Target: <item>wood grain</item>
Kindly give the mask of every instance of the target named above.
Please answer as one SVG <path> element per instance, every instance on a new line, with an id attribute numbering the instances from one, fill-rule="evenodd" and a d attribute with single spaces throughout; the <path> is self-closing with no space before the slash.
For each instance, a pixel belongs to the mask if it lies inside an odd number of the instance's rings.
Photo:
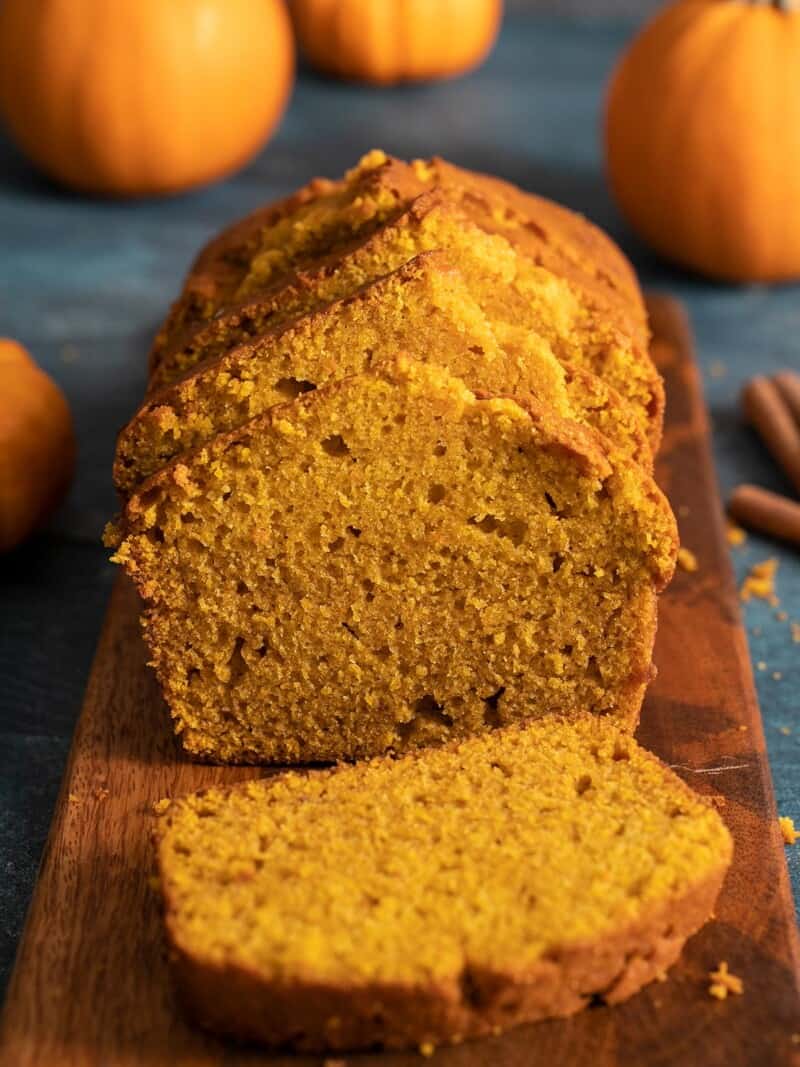
<path id="1" fill-rule="evenodd" d="M 639 737 L 701 792 L 719 796 L 735 841 L 735 860 L 713 922 L 694 938 L 670 977 L 617 1008 L 598 1007 L 572 1019 L 524 1027 L 503 1037 L 436 1052 L 438 1067 L 527 1067 L 533 1063 L 603 1067 L 764 1067 L 800 1063 L 800 952 L 759 713 L 724 535 L 700 387 L 683 312 L 672 300 L 653 297 L 649 303 L 656 338 L 652 349 L 667 382 L 668 418 L 658 475 L 679 516 L 684 542 L 699 557 L 699 571 L 679 574 L 663 600 L 656 657 L 660 673 L 648 696 Z M 212 784 L 248 778 L 253 770 L 192 765 L 178 752 L 139 637 L 135 593 L 120 579 L 109 607 L 0 1027 L 0 1064 L 7 1067 L 230 1067 L 320 1064 L 322 1057 L 274 1056 L 221 1043 L 188 1026 L 174 997 L 163 952 L 157 900 L 150 884 L 152 805 L 158 799 Z M 723 958 L 745 982 L 745 995 L 718 1002 L 707 995 L 708 973 Z M 413 1053 L 346 1057 L 362 1067 L 400 1067 L 422 1061 Z"/>

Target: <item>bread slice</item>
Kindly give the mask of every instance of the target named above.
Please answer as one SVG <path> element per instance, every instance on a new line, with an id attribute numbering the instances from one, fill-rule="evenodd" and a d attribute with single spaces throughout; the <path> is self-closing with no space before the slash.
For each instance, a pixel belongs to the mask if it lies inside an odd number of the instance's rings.
<path id="1" fill-rule="evenodd" d="M 691 935 L 709 918 L 731 857 L 731 839 L 715 810 L 608 720 L 579 715 L 570 721 L 552 718 L 397 760 L 385 759 L 306 774 L 291 773 L 226 789 L 213 789 L 173 802 L 157 824 L 158 861 L 173 968 L 185 1000 L 201 1025 L 248 1040 L 312 1051 L 440 1045 L 552 1016 L 568 1016 L 591 1003 L 623 1001 L 667 970 Z"/>
<path id="2" fill-rule="evenodd" d="M 478 399 L 458 380 L 439 367 L 402 359 L 296 398 L 164 468 L 131 496 L 112 542 L 145 601 L 144 631 L 166 699 L 186 749 L 197 756 L 223 761 L 284 762 L 355 758 L 457 738 L 497 725 L 578 706 L 634 725 L 651 668 L 656 592 L 671 577 L 677 545 L 674 519 L 663 495 L 639 466 L 604 454 L 598 436 L 531 403 L 526 409 L 510 399 Z"/>
<path id="3" fill-rule="evenodd" d="M 649 339 L 646 311 L 634 269 L 619 248 L 605 233 L 582 216 L 555 202 L 525 191 L 499 178 L 461 168 L 438 157 L 427 160 L 415 160 L 411 165 L 416 176 L 428 186 L 444 190 L 450 199 L 487 232 L 502 234 L 528 259 L 571 281 L 591 306 L 613 319 L 618 327 L 633 338 L 640 351 L 647 352 Z"/>
<path id="4" fill-rule="evenodd" d="M 620 431 L 625 437 L 635 433 L 637 451 L 647 466 L 661 435 L 664 403 L 661 379 L 647 354 L 638 355 L 611 324 L 582 305 L 568 283 L 516 253 L 504 236 L 487 234 L 446 201 L 440 191 L 417 198 L 406 211 L 391 216 L 375 230 L 288 278 L 284 284 L 220 311 L 211 321 L 187 336 L 166 355 L 151 379 L 151 394 L 201 362 L 223 355 L 239 344 L 351 293 L 386 273 L 398 269 L 419 253 L 442 248 L 461 272 L 471 294 L 488 319 L 501 345 L 519 359 L 533 336 L 546 342 L 563 365 L 599 376 L 611 393 L 627 399 L 631 410 L 622 414 L 617 396 L 609 395 L 604 433 L 615 439 L 614 422 L 623 421 Z M 601 411 L 595 382 L 591 406 Z M 646 433 L 650 446 L 642 446 L 640 439 Z"/>
<path id="5" fill-rule="evenodd" d="M 200 365 L 182 379 L 151 396 L 119 435 L 114 471 L 117 487 L 124 496 L 174 457 L 300 393 L 411 350 L 455 373 L 471 390 L 533 398 L 557 414 L 595 427 L 627 456 L 649 458 L 647 441 L 628 405 L 611 395 L 598 378 L 573 368 L 568 377 L 545 340 L 532 332 L 520 337 L 511 352 L 501 347 L 462 279 L 442 253 L 433 252 L 417 257 L 395 272 L 322 309 Z"/>
<path id="6" fill-rule="evenodd" d="M 386 194 L 393 190 L 399 205 L 434 187 L 443 188 L 468 211 L 478 212 L 485 227 L 495 232 L 505 232 L 534 262 L 542 263 L 559 275 L 572 274 L 576 283 L 591 290 L 599 287 L 601 303 L 604 287 L 612 300 L 619 294 L 618 308 L 634 326 L 644 350 L 648 347 L 646 315 L 635 275 L 627 260 L 608 236 L 579 215 L 547 199 L 523 192 L 509 183 L 453 166 L 440 159 L 415 160 L 410 166 L 373 149 L 340 181 L 316 178 L 291 196 L 263 207 L 219 233 L 199 254 L 188 276 L 183 293 L 158 336 L 151 352 L 151 367 L 185 330 L 211 318 L 217 310 L 232 301 L 261 251 L 268 254 L 262 262 L 271 278 L 287 262 L 280 257 L 302 255 L 315 245 L 318 249 L 329 234 L 329 225 L 341 208 L 350 213 L 363 190 L 368 214 L 377 197 L 386 206 Z"/>
<path id="7" fill-rule="evenodd" d="M 576 325 L 564 338 L 569 352 L 556 351 L 560 358 L 597 361 L 589 368 L 626 396 L 631 392 L 648 417 L 653 451 L 658 447 L 663 419 L 663 396 L 659 377 L 649 360 L 646 315 L 632 269 L 612 241 L 585 220 L 566 209 L 500 181 L 457 168 L 438 159 L 408 165 L 373 150 L 340 183 L 318 182 L 318 196 L 302 190 L 296 199 L 257 213 L 255 218 L 266 220 L 260 229 L 254 220 L 245 220 L 213 243 L 200 260 L 151 353 L 152 392 L 204 357 L 202 341 L 193 343 L 192 331 L 252 297 L 291 281 L 293 274 L 325 257 L 329 260 L 348 250 L 353 240 L 370 236 L 386 224 L 401 221 L 416 198 L 431 187 L 456 208 L 461 225 L 471 219 L 475 231 L 504 238 L 528 265 L 540 264 L 538 277 L 526 273 L 522 305 L 513 301 L 506 320 L 527 329 L 539 327 L 535 317 L 537 298 L 530 309 L 525 303 L 544 278 L 562 281 L 559 304 L 574 304 Z M 405 259 L 436 247 L 453 250 L 454 244 L 441 241 L 407 250 Z M 220 261 L 237 266 L 226 270 L 223 285 L 213 270 Z M 372 278 L 403 265 L 404 260 L 381 264 Z M 187 363 L 184 351 L 188 346 L 196 357 Z"/>
<path id="8" fill-rule="evenodd" d="M 235 299 L 245 279 L 257 271 L 262 286 L 268 286 L 285 273 L 324 252 L 331 252 L 361 232 L 369 232 L 391 213 L 400 210 L 425 189 L 410 167 L 377 151 L 368 154 L 338 182 L 317 178 L 292 196 L 263 208 L 222 232 L 201 252 L 170 315 L 157 336 L 150 354 L 150 372 L 155 372 L 171 350 L 191 328 L 212 318 L 219 309 Z"/>
<path id="9" fill-rule="evenodd" d="M 411 350 L 420 353 L 425 360 L 447 367 L 473 389 L 534 397 L 563 417 L 583 419 L 581 413 L 572 410 L 564 371 L 546 342 L 529 334 L 524 352 L 514 355 L 503 350 L 461 278 L 441 253 L 427 253 L 343 300 L 328 305 L 215 360 L 207 361 L 147 401 L 119 435 L 115 466 L 115 482 L 123 495 L 180 453 L 209 441 L 216 433 L 231 430 L 278 403 Z"/>

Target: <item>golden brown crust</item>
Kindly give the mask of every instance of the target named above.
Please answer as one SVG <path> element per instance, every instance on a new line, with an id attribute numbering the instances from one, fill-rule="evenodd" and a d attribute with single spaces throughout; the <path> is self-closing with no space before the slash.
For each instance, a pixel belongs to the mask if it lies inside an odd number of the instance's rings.
<path id="1" fill-rule="evenodd" d="M 539 224 L 539 229 L 533 228 L 531 232 L 569 258 L 574 258 L 576 249 L 580 254 L 580 262 L 589 273 L 604 281 L 607 286 L 624 294 L 645 318 L 644 303 L 636 274 L 629 260 L 607 234 L 584 216 L 556 202 L 527 191 L 495 176 L 467 171 L 436 157 L 431 161 L 454 179 L 478 182 L 514 207 L 520 215 Z"/>
<path id="2" fill-rule="evenodd" d="M 367 187 L 380 185 L 397 193 L 399 213 L 427 189 L 439 188 L 487 232 L 502 234 L 524 255 L 572 284 L 586 307 L 619 330 L 621 341 L 632 340 L 639 360 L 647 365 L 649 336 L 644 306 L 631 266 L 613 242 L 584 218 L 540 197 L 522 191 L 505 182 L 458 168 L 439 159 L 409 165 L 390 158 L 358 179 Z M 237 283 L 247 271 L 253 253 L 247 244 L 263 227 L 315 197 L 342 189 L 346 183 L 317 180 L 291 198 L 263 209 L 229 229 L 201 253 L 191 273 L 184 292 L 157 339 L 151 358 L 151 372 L 175 345 L 203 345 L 202 325 L 233 300 Z M 651 444 L 655 450 L 659 444 L 664 400 L 658 389 L 658 377 L 653 367 Z M 318 265 L 321 257 L 318 250 L 306 263 Z M 234 301 L 231 312 L 247 311 Z M 303 270 L 303 262 L 294 267 Z"/>
<path id="3" fill-rule="evenodd" d="M 601 309 L 618 318 L 620 326 L 633 337 L 639 349 L 646 352 L 649 341 L 646 313 L 639 285 L 632 267 L 617 245 L 602 231 L 582 216 L 550 200 L 525 191 L 498 178 L 460 168 L 438 157 L 425 162 L 415 161 L 420 173 L 427 174 L 444 189 L 454 194 L 465 211 L 492 231 L 502 233 L 525 255 L 561 276 L 572 280 Z"/>
<path id="4" fill-rule="evenodd" d="M 258 248 L 258 237 L 264 228 L 271 226 L 312 201 L 341 192 L 353 177 L 353 187 L 365 193 L 382 189 L 394 191 L 399 202 L 406 203 L 425 190 L 406 164 L 379 153 L 373 153 L 363 171 L 355 171 L 338 182 L 317 177 L 293 194 L 277 202 L 266 205 L 230 226 L 201 251 L 189 273 L 182 295 L 171 310 L 166 322 L 158 334 L 150 353 L 149 366 L 151 374 L 173 347 L 184 342 L 194 329 L 211 318 L 218 309 L 231 301 Z M 302 258 L 296 266 L 302 267 Z"/>
<path id="5" fill-rule="evenodd" d="M 627 928 L 597 942 L 551 951 L 549 957 L 527 972 L 497 973 L 470 967 L 447 983 L 414 986 L 388 985 L 357 989 L 311 983 L 278 984 L 237 966 L 220 967 L 182 951 L 171 939 L 172 931 L 167 923 L 175 979 L 186 1005 L 201 1026 L 236 1038 L 307 1052 L 414 1047 L 428 1042 L 434 1045 L 483 1036 L 524 1023 L 572 1015 L 599 999 L 611 1004 L 622 1003 L 665 972 L 677 960 L 687 939 L 709 919 L 725 875 L 724 866 L 708 879 Z"/>
<path id="6" fill-rule="evenodd" d="M 176 343 L 178 337 L 189 333 L 208 317 L 207 311 L 208 305 L 218 306 L 237 285 L 246 262 L 242 258 L 262 228 L 289 214 L 310 200 L 330 192 L 336 187 L 336 183 L 324 178 L 314 178 L 304 186 L 283 199 L 268 204 L 242 219 L 238 220 L 211 239 L 197 255 L 188 273 L 180 296 L 173 304 L 167 317 L 154 340 L 149 356 L 150 372 L 160 361 L 165 349 Z"/>

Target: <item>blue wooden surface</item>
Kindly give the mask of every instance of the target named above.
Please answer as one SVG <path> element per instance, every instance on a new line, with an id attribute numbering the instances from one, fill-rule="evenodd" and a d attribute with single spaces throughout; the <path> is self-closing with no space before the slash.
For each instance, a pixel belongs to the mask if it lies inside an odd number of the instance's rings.
<path id="1" fill-rule="evenodd" d="M 99 543 L 101 528 L 116 506 L 109 475 L 115 434 L 143 391 L 146 349 L 196 249 L 225 222 L 302 183 L 314 173 L 338 175 L 370 147 L 380 146 L 403 157 L 439 153 L 470 167 L 488 170 L 577 208 L 608 229 L 633 257 L 645 284 L 669 289 L 688 304 L 697 336 L 722 490 L 747 480 L 787 492 L 788 487 L 737 414 L 737 395 L 744 380 L 753 373 L 800 366 L 800 288 L 720 288 L 678 273 L 656 260 L 626 232 L 609 199 L 602 176 L 599 129 L 602 89 L 615 56 L 633 27 L 628 22 L 571 22 L 531 17 L 508 19 L 495 54 L 483 70 L 462 81 L 428 87 L 373 92 L 301 75 L 286 119 L 276 139 L 251 166 L 230 181 L 180 199 L 130 204 L 94 201 L 63 193 L 35 175 L 10 146 L 0 139 L 0 334 L 19 337 L 63 386 L 74 410 L 80 449 L 77 477 L 69 500 L 48 531 L 0 562 L 0 984 L 8 976 L 114 571 Z M 780 810 L 800 823 L 800 646 L 768 605 L 754 601 L 745 611 L 754 663 L 767 664 L 756 675 Z M 800 556 L 752 535 L 733 558 L 740 577 L 753 562 L 775 555 L 781 560 L 776 587 L 789 617 L 800 622 Z M 788 853 L 796 898 L 800 895 L 800 851 Z"/>

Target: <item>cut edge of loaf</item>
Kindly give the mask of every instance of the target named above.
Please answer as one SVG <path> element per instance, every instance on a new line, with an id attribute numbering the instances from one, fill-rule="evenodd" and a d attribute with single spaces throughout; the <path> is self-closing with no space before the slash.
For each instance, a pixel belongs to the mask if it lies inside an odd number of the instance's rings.
<path id="1" fill-rule="evenodd" d="M 262 412 L 269 404 L 262 399 L 265 389 L 274 405 L 287 399 L 276 392 L 278 382 L 285 383 L 285 390 L 310 390 L 402 352 L 417 357 L 416 322 L 424 329 L 438 321 L 443 325 L 440 350 L 438 336 L 420 335 L 419 347 L 425 349 L 424 362 L 439 363 L 463 378 L 469 388 L 522 397 L 527 395 L 605 436 L 613 446 L 651 471 L 652 461 L 648 440 L 631 405 L 615 389 L 592 372 L 557 360 L 548 343 L 533 334 L 510 354 L 502 346 L 462 276 L 445 250 L 420 253 L 396 269 L 367 282 L 350 293 L 243 343 L 218 356 L 210 356 L 149 396 L 119 433 L 113 470 L 116 487 L 123 497 L 168 461 Z M 341 337 L 344 317 L 363 316 L 369 335 L 367 347 L 355 337 L 351 350 Z M 429 319 L 418 310 L 408 326 L 396 303 L 404 291 L 429 308 Z M 309 353 L 318 334 L 321 340 L 317 370 Z M 338 373 L 332 378 L 317 373 L 334 359 Z M 392 351 L 383 350 L 383 333 L 398 340 Z M 274 366 L 272 387 L 266 379 L 271 362 Z M 363 348 L 364 366 L 358 365 L 358 352 Z M 224 407 L 224 419 L 214 412 Z M 296 352 L 304 353 L 298 365 Z"/>
<path id="2" fill-rule="evenodd" d="M 171 494 L 176 494 L 178 512 L 165 519 L 171 529 L 170 538 L 177 539 L 170 551 L 179 553 L 183 527 L 179 509 L 187 507 L 183 494 L 203 494 L 195 480 L 212 468 L 216 477 L 225 477 L 217 462 L 231 450 L 234 463 L 240 449 L 249 457 L 252 442 L 261 441 L 259 448 L 290 450 L 294 456 L 297 438 L 291 424 L 297 424 L 302 437 L 305 423 L 312 428 L 327 409 L 313 410 L 323 400 L 335 414 L 340 400 L 349 403 L 362 387 L 383 397 L 383 386 L 367 386 L 363 379 L 372 378 L 420 397 L 420 405 L 431 403 L 453 409 L 454 425 L 464 418 L 488 419 L 486 432 L 529 435 L 533 447 L 552 458 L 535 461 L 550 464 L 560 455 L 569 456 L 573 471 L 566 483 L 584 481 L 583 493 L 596 481 L 597 489 L 610 478 L 602 492 L 612 489 L 614 503 L 607 506 L 630 516 L 619 536 L 638 546 L 629 564 L 637 568 L 625 610 L 631 629 L 619 653 L 624 657 L 614 668 L 612 681 L 604 676 L 602 685 L 572 671 L 568 683 L 591 691 L 599 713 L 604 707 L 631 730 L 635 726 L 644 691 L 652 676 L 652 651 L 656 622 L 656 594 L 669 580 L 674 568 L 677 539 L 673 515 L 654 480 L 632 461 L 608 455 L 599 436 L 571 420 L 564 420 L 530 401 L 522 405 L 510 398 L 479 398 L 441 367 L 402 358 L 376 366 L 367 373 L 340 380 L 283 405 L 277 405 L 234 431 L 214 437 L 210 443 L 172 462 L 145 482 L 128 501 L 118 528 L 109 530 L 107 544 L 118 547 L 115 562 L 121 563 L 139 587 L 146 603 L 143 622 L 157 673 L 185 749 L 197 758 L 246 763 L 261 762 L 285 763 L 332 758 L 355 759 L 396 748 L 414 747 L 465 735 L 473 718 L 481 713 L 477 694 L 469 690 L 469 701 L 455 719 L 413 711 L 410 704 L 421 699 L 415 684 L 407 699 L 396 696 L 394 702 L 371 727 L 372 733 L 357 730 L 349 715 L 338 719 L 336 744 L 328 734 L 331 721 L 323 720 L 312 728 L 320 734 L 314 740 L 296 726 L 288 733 L 271 721 L 268 711 L 269 702 L 245 720 L 234 708 L 241 709 L 247 687 L 255 684 L 245 676 L 242 689 L 232 694 L 229 686 L 225 689 L 227 704 L 224 738 L 218 724 L 209 719 L 206 706 L 210 697 L 195 690 L 190 702 L 182 669 L 178 670 L 171 649 L 175 601 L 165 617 L 165 596 L 156 561 L 163 551 L 164 534 L 157 515 Z M 480 684 L 489 692 L 501 684 L 505 692 L 506 680 L 489 685 L 503 667 L 489 667 L 490 656 L 474 676 L 488 674 Z M 506 697 L 510 721 L 518 717 L 522 691 L 512 690 Z M 218 649 L 220 664 L 213 673 L 221 681 L 227 649 L 227 644 Z M 383 629 L 376 617 L 374 641 L 387 640 L 393 631 Z M 202 654 L 204 684 L 218 686 L 206 669 L 209 662 L 206 650 Z M 373 610 L 361 604 L 361 592 L 344 614 Z M 553 712 L 568 707 L 567 700 L 548 695 Z M 462 522 L 456 516 L 438 519 L 432 512 L 426 522 Z M 373 525 L 365 544 L 386 535 Z M 208 499 L 208 508 L 216 508 L 217 489 L 224 484 L 213 480 L 214 500 Z M 502 573 L 510 564 L 503 552 L 497 558 Z M 555 654 L 562 641 L 557 641 L 539 654 Z M 612 581 L 611 576 L 600 568 L 598 582 Z M 254 635 L 242 634 L 241 638 L 247 650 Z M 442 683 L 450 686 L 449 675 L 442 675 L 433 691 Z M 395 654 L 402 656 L 406 638 L 404 634 Z M 398 727 L 411 714 L 410 729 Z M 428 556 L 422 555 L 420 565 L 429 568 Z M 472 530 L 475 520 L 466 519 L 466 530 Z M 610 618 L 606 622 L 613 628 L 622 624 Z M 189 538 L 193 545 L 196 531 L 192 526 Z M 585 586 L 586 596 L 599 596 Z M 567 676 L 557 687 L 560 691 L 567 683 Z M 328 604 L 328 610 L 338 612 L 340 608 Z M 474 533 L 465 534 L 469 546 Z M 549 520 L 540 516 L 536 521 L 546 524 Z M 435 698 L 448 701 L 443 692 Z M 271 445 L 263 437 L 267 429 Z M 395 603 L 389 598 L 386 611 Z M 372 688 L 379 685 L 376 673 Z M 509 446 L 509 457 L 517 451 Z M 245 599 L 252 594 L 246 586 Z M 340 651 L 329 649 L 336 658 Z M 655 524 L 645 532 L 647 522 Z M 455 510 L 460 516 L 463 504 Z M 343 418 L 344 407 L 336 419 Z"/>
<path id="3" fill-rule="evenodd" d="M 263 248 L 259 243 L 264 233 L 287 222 L 294 215 L 315 212 L 317 205 L 361 191 L 362 195 L 352 200 L 350 207 L 358 216 L 364 206 L 363 222 L 367 224 L 373 212 L 390 209 L 387 201 L 410 200 L 418 190 L 418 181 L 408 167 L 379 150 L 372 150 L 340 180 L 316 178 L 282 200 L 268 204 L 234 223 L 209 243 L 199 254 L 185 281 L 182 293 L 171 309 L 151 348 L 148 363 L 151 377 L 174 347 L 199 324 L 208 321 L 220 307 L 235 299 L 239 287 Z M 298 248 L 293 250 L 290 258 L 302 263 L 305 254 L 302 239 Z M 279 239 L 273 247 L 281 249 L 282 243 Z"/>

